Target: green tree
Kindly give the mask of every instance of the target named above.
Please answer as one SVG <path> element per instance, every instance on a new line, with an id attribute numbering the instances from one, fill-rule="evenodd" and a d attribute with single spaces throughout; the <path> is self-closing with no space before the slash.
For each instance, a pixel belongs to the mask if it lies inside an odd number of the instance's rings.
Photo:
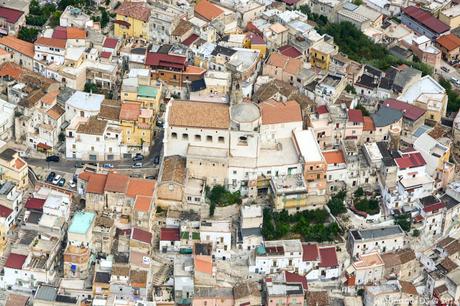
<path id="1" fill-rule="evenodd" d="M 101 27 L 104 28 L 106 27 L 110 20 L 109 14 L 108 14 L 106 10 L 102 10 L 101 15 Z"/>
<path id="2" fill-rule="evenodd" d="M 56 27 L 60 22 L 60 18 L 62 14 L 62 12 L 60 11 L 55 11 L 52 15 L 49 20 L 49 25 L 53 27 Z"/>
<path id="3" fill-rule="evenodd" d="M 362 187 L 358 187 L 356 191 L 354 193 L 354 197 L 359 198 L 364 196 L 364 191 Z"/>
<path id="4" fill-rule="evenodd" d="M 27 27 L 23 27 L 19 30 L 18 34 L 18 38 L 29 42 L 33 42 L 36 40 L 39 30 L 34 28 Z"/>
<path id="5" fill-rule="evenodd" d="M 350 84 L 347 84 L 345 88 L 345 91 L 349 93 L 356 94 L 356 90 L 354 86 Z"/>
<path id="6" fill-rule="evenodd" d="M 93 83 L 88 81 L 89 82 L 86 82 L 84 87 L 84 91 L 88 93 L 98 93 L 99 91 L 99 89 L 96 84 Z"/>
<path id="7" fill-rule="evenodd" d="M 411 221 L 410 214 L 401 214 L 403 215 L 395 216 L 394 219 L 394 223 L 401 226 L 401 227 L 404 231 L 409 232 L 411 228 Z"/>
<path id="8" fill-rule="evenodd" d="M 337 216 L 339 215 L 347 212 L 347 210 L 344 203 L 344 200 L 346 196 L 346 192 L 344 191 L 340 191 L 340 192 L 332 196 L 330 200 L 328 201 L 327 205 L 330 211 L 333 216 Z"/>

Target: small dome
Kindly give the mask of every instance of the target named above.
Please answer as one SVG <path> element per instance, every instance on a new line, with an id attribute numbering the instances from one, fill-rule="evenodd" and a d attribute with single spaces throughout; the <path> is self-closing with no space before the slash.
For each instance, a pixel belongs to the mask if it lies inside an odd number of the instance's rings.
<path id="1" fill-rule="evenodd" d="M 241 123 L 250 123 L 255 121 L 259 119 L 260 117 L 260 111 L 258 107 L 254 104 L 252 103 L 242 103 L 231 106 L 231 118 L 234 122 Z"/>

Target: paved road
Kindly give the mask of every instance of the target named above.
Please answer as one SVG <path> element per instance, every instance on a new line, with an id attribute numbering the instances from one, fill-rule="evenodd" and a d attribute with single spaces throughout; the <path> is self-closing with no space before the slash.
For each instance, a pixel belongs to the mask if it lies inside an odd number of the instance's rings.
<path id="1" fill-rule="evenodd" d="M 157 131 L 157 133 L 154 138 L 154 145 L 152 146 L 148 155 L 144 157 L 143 164 L 143 168 L 139 168 L 135 169 L 132 168 L 133 161 L 131 159 L 127 160 L 113 161 L 106 161 L 113 165 L 114 169 L 121 170 L 130 170 L 134 172 L 142 172 L 142 170 L 157 168 L 159 166 L 154 165 L 153 161 L 156 156 L 160 156 L 163 148 L 163 129 Z M 39 167 L 45 169 L 49 169 L 49 171 L 55 171 L 69 173 L 74 173 L 76 160 L 67 160 L 63 158 L 58 162 L 46 162 L 46 160 L 42 158 L 28 158 L 26 159 L 30 166 L 35 167 Z M 104 164 L 104 161 L 98 161 L 100 165 Z M 89 162 L 95 162 L 93 161 L 86 161 Z"/>

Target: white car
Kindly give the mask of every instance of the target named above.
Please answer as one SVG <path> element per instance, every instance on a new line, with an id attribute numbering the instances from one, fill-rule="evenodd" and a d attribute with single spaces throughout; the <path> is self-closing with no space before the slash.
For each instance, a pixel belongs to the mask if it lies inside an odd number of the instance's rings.
<path id="1" fill-rule="evenodd" d="M 143 164 L 141 162 L 137 162 L 133 164 L 132 167 L 133 168 L 142 168 Z"/>
<path id="2" fill-rule="evenodd" d="M 69 187 L 74 188 L 76 187 L 76 183 L 72 181 L 71 181 L 68 183 Z"/>
<path id="3" fill-rule="evenodd" d="M 52 183 L 53 184 L 55 185 L 58 184 L 58 183 L 62 177 L 63 176 L 57 175 L 56 175 L 53 180 Z"/>
<path id="4" fill-rule="evenodd" d="M 455 77 L 451 77 L 450 81 L 456 85 L 458 85 L 456 86 L 460 85 L 460 81 L 456 78 Z"/>

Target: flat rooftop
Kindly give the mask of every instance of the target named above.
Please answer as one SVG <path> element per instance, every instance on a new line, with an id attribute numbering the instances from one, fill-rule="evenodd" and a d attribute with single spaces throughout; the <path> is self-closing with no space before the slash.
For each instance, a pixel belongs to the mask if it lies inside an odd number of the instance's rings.
<path id="1" fill-rule="evenodd" d="M 395 235 L 400 235 L 405 234 L 399 225 L 394 225 L 392 226 L 381 227 L 369 229 L 356 230 L 352 230 L 350 233 L 354 238 L 356 240 L 366 240 L 379 239 Z"/>
<path id="2" fill-rule="evenodd" d="M 96 216 L 94 212 L 80 212 L 75 214 L 73 218 L 70 226 L 68 230 L 69 233 L 80 234 L 86 234 L 90 228 Z"/>

